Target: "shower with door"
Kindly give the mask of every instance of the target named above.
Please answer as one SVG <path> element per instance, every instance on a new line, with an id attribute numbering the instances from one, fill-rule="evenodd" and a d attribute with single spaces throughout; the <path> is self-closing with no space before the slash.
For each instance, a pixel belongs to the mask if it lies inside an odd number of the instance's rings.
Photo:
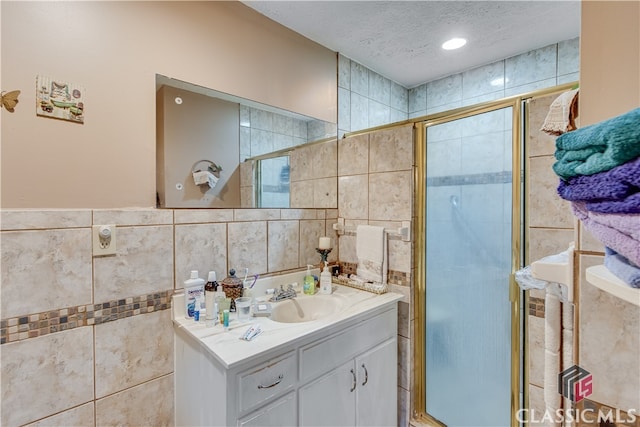
<path id="1" fill-rule="evenodd" d="M 519 384 L 520 363 L 519 352 L 520 343 L 519 294 L 514 291 L 511 276 L 520 263 L 519 244 L 521 232 L 520 181 L 519 102 L 507 101 L 428 121 L 422 124 L 417 145 L 424 144 L 417 158 L 423 157 L 421 188 L 424 219 L 423 223 L 424 247 L 416 252 L 425 254 L 416 274 L 424 276 L 423 355 L 423 395 L 424 410 L 431 419 L 449 426 L 508 426 L 512 424 L 513 408 L 519 406 L 521 399 Z"/>

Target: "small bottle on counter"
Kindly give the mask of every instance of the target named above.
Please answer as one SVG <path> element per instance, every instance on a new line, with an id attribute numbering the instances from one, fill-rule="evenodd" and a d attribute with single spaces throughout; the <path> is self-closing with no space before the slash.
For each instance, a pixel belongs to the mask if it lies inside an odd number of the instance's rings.
<path id="1" fill-rule="evenodd" d="M 214 304 L 215 294 L 217 288 L 216 273 L 215 271 L 209 271 L 207 281 L 204 286 L 205 298 L 205 306 L 209 312 L 213 310 L 212 309 Z M 213 315 L 213 312 L 208 315 Z"/>

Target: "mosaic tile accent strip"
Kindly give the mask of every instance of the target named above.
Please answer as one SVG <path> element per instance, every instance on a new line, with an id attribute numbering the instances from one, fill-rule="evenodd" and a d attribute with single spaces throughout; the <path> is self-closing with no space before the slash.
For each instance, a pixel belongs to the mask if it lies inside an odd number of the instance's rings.
<path id="1" fill-rule="evenodd" d="M 403 286 L 410 286 L 410 273 L 392 270 L 388 270 L 388 283 L 391 284 Z M 356 274 L 357 268 L 357 263 L 342 262 L 339 263 L 342 274 Z"/>
<path id="2" fill-rule="evenodd" d="M 173 290 L 114 300 L 102 303 L 77 306 L 5 319 L 0 320 L 0 345 L 12 342 L 34 338 L 79 327 L 96 325 L 125 318 L 171 308 L 171 298 Z"/>
<path id="3" fill-rule="evenodd" d="M 545 318 L 545 301 L 543 298 L 529 297 L 529 315 L 541 318 Z"/>

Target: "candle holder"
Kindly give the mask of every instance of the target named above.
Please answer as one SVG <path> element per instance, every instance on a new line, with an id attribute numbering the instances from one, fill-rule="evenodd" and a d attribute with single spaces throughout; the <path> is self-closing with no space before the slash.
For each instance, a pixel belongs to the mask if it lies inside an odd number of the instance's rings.
<path id="1" fill-rule="evenodd" d="M 321 256 L 321 262 L 324 267 L 324 263 L 327 262 L 327 258 L 328 254 L 332 251 L 332 248 L 324 249 L 316 248 L 316 250 Z"/>

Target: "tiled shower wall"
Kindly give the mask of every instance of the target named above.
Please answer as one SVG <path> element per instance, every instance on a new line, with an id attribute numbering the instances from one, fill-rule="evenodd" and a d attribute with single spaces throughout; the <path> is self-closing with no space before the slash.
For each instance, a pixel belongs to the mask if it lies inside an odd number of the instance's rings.
<path id="1" fill-rule="evenodd" d="M 344 138 L 338 141 L 338 206 L 339 216 L 344 218 L 346 227 L 354 227 L 361 224 L 380 225 L 392 230 L 399 228 L 403 221 L 411 221 L 413 213 L 412 205 L 413 187 L 413 126 L 405 125 Z M 397 236 L 389 236 L 388 245 L 390 291 L 401 293 L 405 297 L 399 302 L 398 335 L 398 411 L 399 425 L 408 425 L 410 401 L 409 397 L 412 361 L 410 348 L 412 261 L 412 241 L 404 241 Z M 347 233 L 339 237 L 339 251 L 341 264 L 346 268 L 353 268 L 357 264 L 356 237 L 355 233 Z"/>
<path id="2" fill-rule="evenodd" d="M 170 316 L 170 297 L 195 268 L 203 278 L 212 269 L 223 279 L 228 268 L 249 268 L 251 273 L 278 272 L 318 263 L 319 257 L 315 250 L 319 235 L 335 236 L 331 228 L 338 210 L 310 209 L 252 209 L 176 210 L 137 209 L 133 210 L 56 210 L 2 211 L 2 286 L 1 343 L 2 389 L 1 424 L 8 426 L 26 425 L 173 425 L 173 331 Z M 92 258 L 91 226 L 95 225 L 116 224 L 117 255 Z"/>

